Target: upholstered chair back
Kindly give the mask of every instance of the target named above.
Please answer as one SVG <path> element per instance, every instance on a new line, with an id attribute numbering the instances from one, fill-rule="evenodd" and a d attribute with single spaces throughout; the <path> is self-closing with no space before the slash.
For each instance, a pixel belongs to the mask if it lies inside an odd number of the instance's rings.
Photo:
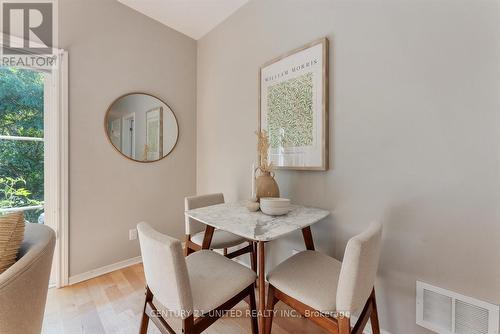
<path id="1" fill-rule="evenodd" d="M 349 240 L 345 252 L 343 260 L 337 290 L 337 295 L 336 299 L 337 305 L 338 312 L 355 312 L 364 306 L 369 297 L 374 286 L 377 270 L 381 245 L 382 225 L 377 222 L 372 222 L 367 230 Z"/>
<path id="2" fill-rule="evenodd" d="M 25 227 L 24 238 L 19 251 L 17 262 L 0 275 L 0 334 L 41 334 L 53 255 L 56 239 L 54 231 L 49 227 L 44 225 L 27 223 Z"/>
<path id="3" fill-rule="evenodd" d="M 187 267 L 185 259 L 182 250 L 182 246 L 180 241 L 160 233 L 151 228 L 147 223 L 142 222 L 137 225 L 142 258 L 147 285 L 157 300 L 171 312 L 175 315 L 183 319 L 188 317 L 192 313 L 193 307 L 193 303 Z"/>
<path id="4" fill-rule="evenodd" d="M 190 210 L 208 206 L 224 203 L 224 197 L 222 193 L 217 193 L 215 194 L 210 194 L 197 196 L 187 197 L 185 199 L 185 211 Z M 192 218 L 186 217 L 186 234 L 192 235 L 205 230 L 206 225 Z"/>

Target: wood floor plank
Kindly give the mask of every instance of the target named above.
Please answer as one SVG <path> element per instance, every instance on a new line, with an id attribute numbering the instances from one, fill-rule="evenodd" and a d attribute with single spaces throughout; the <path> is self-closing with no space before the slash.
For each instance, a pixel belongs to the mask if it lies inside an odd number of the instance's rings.
<path id="1" fill-rule="evenodd" d="M 143 266 L 139 264 L 61 289 L 49 289 L 42 333 L 50 334 L 136 334 L 138 331 L 144 298 L 145 280 Z M 311 322 L 301 317 L 286 317 L 277 315 L 273 324 L 272 334 L 301 334 L 305 333 L 318 334 L 325 334 L 326 332 Z M 224 317 L 215 323 L 204 332 L 208 334 L 220 334 L 251 333 L 249 317 Z M 181 323 L 178 319 L 168 319 L 169 323 L 180 333 Z M 244 314 L 249 307 L 244 301 L 234 307 Z M 148 334 L 161 334 L 150 321 Z M 277 310 L 290 310 L 285 304 L 277 303 Z"/>

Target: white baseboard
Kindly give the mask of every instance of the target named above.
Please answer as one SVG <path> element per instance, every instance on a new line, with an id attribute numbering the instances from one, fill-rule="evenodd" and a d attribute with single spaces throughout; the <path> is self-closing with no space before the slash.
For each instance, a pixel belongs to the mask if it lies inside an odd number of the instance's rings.
<path id="1" fill-rule="evenodd" d="M 142 262 L 141 256 L 136 257 L 125 260 L 112 264 L 108 265 L 86 272 L 69 277 L 69 285 L 71 285 L 87 280 L 100 276 L 105 274 L 137 264 Z"/>

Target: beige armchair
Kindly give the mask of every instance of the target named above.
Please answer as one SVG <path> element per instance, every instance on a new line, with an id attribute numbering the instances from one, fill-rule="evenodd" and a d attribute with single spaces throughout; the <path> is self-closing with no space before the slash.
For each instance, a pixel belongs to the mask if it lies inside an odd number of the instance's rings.
<path id="1" fill-rule="evenodd" d="M 225 313 L 239 302 L 248 297 L 252 312 L 256 312 L 255 298 L 253 286 L 257 275 L 251 270 L 217 253 L 207 250 L 202 250 L 184 257 L 180 241 L 158 232 L 145 223 L 141 223 L 137 226 L 147 286 L 145 302 L 140 328 L 140 334 L 146 334 L 150 319 L 157 326 L 161 333 L 175 333 L 166 320 L 169 315 L 182 319 L 183 325 L 182 332 L 186 334 L 201 333 Z M 256 319 L 252 315 L 251 320 L 252 333 L 257 333 L 257 326 Z"/>
<path id="2" fill-rule="evenodd" d="M 381 243 L 382 226 L 378 223 L 372 223 L 366 231 L 350 239 L 346 248 L 343 262 L 315 251 L 303 251 L 287 259 L 268 274 L 269 287 L 267 303 L 268 314 L 272 315 L 267 320 L 265 333 L 271 333 L 272 316 L 275 303 L 280 300 L 317 324 L 332 333 L 343 334 L 362 334 L 367 321 L 371 319 L 372 334 L 380 334 L 374 288 L 374 284 L 377 270 Z M 352 314 L 361 310 L 361 314 L 351 330 L 350 318 Z"/>
<path id="3" fill-rule="evenodd" d="M 0 333 L 19 334 L 40 334 L 41 332 L 50 274 L 55 243 L 55 234 L 53 230 L 43 225 L 26 223 L 25 236 L 19 254 L 17 262 L 0 275 Z"/>

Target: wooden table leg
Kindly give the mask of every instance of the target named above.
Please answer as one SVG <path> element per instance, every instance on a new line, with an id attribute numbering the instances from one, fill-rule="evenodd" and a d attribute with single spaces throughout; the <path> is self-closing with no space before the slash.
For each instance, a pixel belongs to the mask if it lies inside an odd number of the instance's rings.
<path id="1" fill-rule="evenodd" d="M 205 231 L 204 238 L 202 244 L 202 249 L 210 249 L 210 246 L 211 242 L 214 232 L 215 228 L 209 225 L 207 225 Z"/>
<path id="2" fill-rule="evenodd" d="M 259 333 L 264 333 L 265 327 L 265 320 L 266 320 L 264 316 L 266 303 L 265 302 L 265 246 L 264 248 L 265 243 L 262 241 L 258 241 L 257 249 L 258 253 L 258 290 L 259 294 L 258 309 L 258 321 Z"/>
<path id="3" fill-rule="evenodd" d="M 302 232 L 305 244 L 307 250 L 315 250 L 314 243 L 310 226 L 309 226 L 302 229 Z"/>

